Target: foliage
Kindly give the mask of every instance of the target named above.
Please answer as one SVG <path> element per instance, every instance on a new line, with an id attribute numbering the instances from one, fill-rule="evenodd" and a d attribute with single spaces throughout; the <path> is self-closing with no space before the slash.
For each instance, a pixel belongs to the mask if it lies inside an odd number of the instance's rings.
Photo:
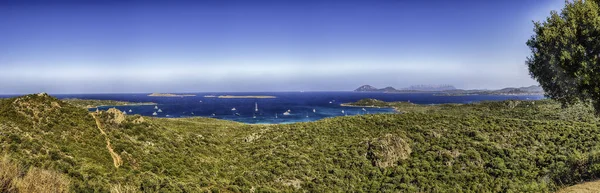
<path id="1" fill-rule="evenodd" d="M 600 113 L 600 71 L 600 9 L 596 1 L 587 0 L 585 1 L 567 1 L 565 6 L 560 13 L 554 12 L 543 22 L 534 22 L 534 29 L 535 34 L 527 43 L 532 52 L 527 62 L 531 76 L 538 81 L 545 91 L 547 96 L 560 102 L 566 106 L 571 105 L 579 101 L 591 101 L 596 110 L 596 113 Z"/>
<path id="2" fill-rule="evenodd" d="M 24 166 L 57 171 L 69 177 L 73 192 L 112 191 L 173 192 L 298 192 L 302 191 L 317 192 L 548 192 L 576 183 L 596 179 L 600 173 L 600 146 L 596 145 L 600 137 L 599 120 L 593 114 L 592 108 L 580 104 L 563 110 L 560 104 L 551 100 L 486 102 L 474 104 L 418 105 L 407 103 L 381 103 L 382 106 L 391 106 L 405 113 L 366 115 L 329 118 L 314 122 L 277 125 L 250 125 L 207 118 L 146 118 L 139 122 L 139 116 L 129 116 L 121 123 L 113 121 L 115 113 L 99 113 L 97 116 L 114 150 L 122 159 L 123 165 L 115 169 L 104 137 L 96 126 L 95 121 L 85 110 L 63 103 L 51 97 L 27 96 L 0 102 L 0 152 L 8 155 Z M 38 112 L 38 118 L 26 116 L 25 111 Z M 28 104 L 27 108 L 16 108 L 15 102 Z M 52 106 L 55 101 L 60 107 Z"/>
<path id="3" fill-rule="evenodd" d="M 33 167 L 24 173 L 23 170 L 18 164 L 4 156 L 0 161 L 0 192 L 9 193 L 17 192 L 26 193 L 49 192 L 53 192 L 60 193 L 69 191 L 69 181 L 67 177 L 55 171 L 44 170 Z M 23 172 L 24 176 L 20 176 Z"/>

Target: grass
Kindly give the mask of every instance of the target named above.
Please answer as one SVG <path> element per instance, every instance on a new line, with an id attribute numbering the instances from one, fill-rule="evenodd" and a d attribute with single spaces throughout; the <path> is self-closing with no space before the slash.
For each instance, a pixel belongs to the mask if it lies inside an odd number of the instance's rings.
<path id="1" fill-rule="evenodd" d="M 596 179 L 600 176 L 600 149 L 596 142 L 600 139 L 599 123 L 591 108 L 582 105 L 562 110 L 559 104 L 549 100 L 485 102 L 475 104 L 419 105 L 407 103 L 389 103 L 373 101 L 367 105 L 395 107 L 402 114 L 380 114 L 329 118 L 314 122 L 277 125 L 251 125 L 207 118 L 182 118 L 174 119 L 128 116 L 122 121 L 113 121 L 119 116 L 117 111 L 97 113 L 97 118 L 101 122 L 105 136 L 96 127 L 94 118 L 85 110 L 47 96 L 30 95 L 0 101 L 0 153 L 6 154 L 25 168 L 33 167 L 59 173 L 67 177 L 70 191 L 79 192 L 99 191 L 104 192 L 280 192 L 469 192 L 548 192 L 585 181 Z M 123 161 L 119 168 L 115 167 L 106 143 L 107 139 L 111 142 L 112 149 Z"/>

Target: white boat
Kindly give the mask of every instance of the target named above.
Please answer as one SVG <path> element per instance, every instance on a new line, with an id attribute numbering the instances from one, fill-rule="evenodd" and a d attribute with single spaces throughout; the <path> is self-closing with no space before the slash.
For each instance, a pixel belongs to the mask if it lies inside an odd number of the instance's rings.
<path id="1" fill-rule="evenodd" d="M 132 111 L 130 108 L 128 112 L 131 113 Z"/>
<path id="2" fill-rule="evenodd" d="M 154 109 L 158 109 L 157 105 L 156 107 L 155 105 Z"/>
<path id="3" fill-rule="evenodd" d="M 194 112 L 191 112 L 192 115 L 194 115 Z"/>
<path id="4" fill-rule="evenodd" d="M 283 115 L 287 115 L 286 116 L 291 114 L 288 112 L 284 112 Z"/>
<path id="5" fill-rule="evenodd" d="M 159 108 L 157 112 L 161 113 L 164 112 L 160 109 Z"/>
<path id="6" fill-rule="evenodd" d="M 216 116 L 216 114 L 214 113 L 212 114 L 210 115 L 212 116 Z"/>
<path id="7" fill-rule="evenodd" d="M 123 111 L 121 112 L 125 115 L 127 115 L 127 112 Z"/>
<path id="8" fill-rule="evenodd" d="M 157 116 L 157 112 L 153 112 L 152 116 L 153 114 L 153 116 Z"/>
<path id="9" fill-rule="evenodd" d="M 201 100 L 198 102 L 202 103 L 204 101 Z"/>
<path id="10" fill-rule="evenodd" d="M 255 112 L 258 112 L 258 107 L 256 101 L 255 104 Z"/>
<path id="11" fill-rule="evenodd" d="M 341 113 L 344 114 L 346 112 L 343 110 L 341 110 Z"/>
<path id="12" fill-rule="evenodd" d="M 308 115 L 308 111 L 306 114 L 307 119 L 309 116 Z"/>
<path id="13" fill-rule="evenodd" d="M 275 116 L 276 120 L 278 118 L 277 114 L 276 112 Z"/>
<path id="14" fill-rule="evenodd" d="M 236 111 L 236 108 L 232 108 L 231 111 Z"/>
<path id="15" fill-rule="evenodd" d="M 364 108 L 362 108 L 362 111 L 366 111 L 366 109 Z"/>
<path id="16" fill-rule="evenodd" d="M 328 102 L 331 104 L 334 102 L 330 101 Z"/>
<path id="17" fill-rule="evenodd" d="M 256 115 L 254 113 L 253 116 L 254 120 L 256 117 Z"/>
<path id="18" fill-rule="evenodd" d="M 316 113 L 316 109 L 313 109 L 313 113 Z"/>

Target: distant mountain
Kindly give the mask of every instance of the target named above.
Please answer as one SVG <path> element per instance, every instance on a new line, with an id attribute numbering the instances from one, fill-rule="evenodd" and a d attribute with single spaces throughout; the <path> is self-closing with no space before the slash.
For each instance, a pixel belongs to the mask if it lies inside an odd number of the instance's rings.
<path id="1" fill-rule="evenodd" d="M 399 90 L 392 87 L 387 87 L 380 89 L 374 87 L 369 85 L 364 85 L 354 90 L 354 91 L 359 92 L 374 92 L 397 93 L 414 93 L 431 92 L 436 93 L 436 95 L 450 96 L 471 95 L 543 95 L 544 93 L 543 89 L 539 86 L 534 85 L 526 87 L 522 87 L 516 88 L 510 87 L 497 90 L 466 90 L 458 89 L 451 85 L 416 85 L 405 88 Z"/>
<path id="2" fill-rule="evenodd" d="M 363 85 L 353 91 L 360 92 L 376 92 L 380 90 L 372 86 L 368 85 Z"/>
<path id="3" fill-rule="evenodd" d="M 454 86 L 450 85 L 414 85 L 402 90 L 407 90 L 426 91 L 441 91 L 456 90 L 456 88 Z"/>
<path id="4" fill-rule="evenodd" d="M 449 85 L 416 85 L 401 89 L 394 89 L 396 88 L 390 86 L 380 89 L 374 87 L 369 85 L 364 85 L 360 87 L 354 90 L 354 91 L 359 92 L 436 92 L 443 91 L 456 90 L 455 86 Z"/>

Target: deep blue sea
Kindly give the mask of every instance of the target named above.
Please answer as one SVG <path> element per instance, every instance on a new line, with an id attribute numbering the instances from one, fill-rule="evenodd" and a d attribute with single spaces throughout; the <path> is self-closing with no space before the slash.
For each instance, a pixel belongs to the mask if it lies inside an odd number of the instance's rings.
<path id="1" fill-rule="evenodd" d="M 147 93 L 143 94 L 66 94 L 52 95 L 60 99 L 69 98 L 112 100 L 135 102 L 153 102 L 158 104 L 156 110 L 154 105 L 148 106 L 119 106 L 113 107 L 131 114 L 139 114 L 145 116 L 152 116 L 155 111 L 158 117 L 166 117 L 173 118 L 198 116 L 215 118 L 255 124 L 271 124 L 313 121 L 328 117 L 341 116 L 348 116 L 360 114 L 387 113 L 393 113 L 393 108 L 372 108 L 346 107 L 340 106 L 341 103 L 354 102 L 366 98 L 371 98 L 386 101 L 408 101 L 418 104 L 469 103 L 481 101 L 493 101 L 513 99 L 526 100 L 535 100 L 544 99 L 542 95 L 518 96 L 480 96 L 476 95 L 470 96 L 436 96 L 430 93 L 373 93 L 351 92 L 235 92 L 231 93 L 189 93 L 197 96 L 185 97 L 149 97 Z M 237 99 L 205 98 L 204 95 L 262 95 L 275 96 L 278 98 L 266 99 Z M 98 109 L 105 110 L 114 106 L 105 106 Z M 289 110 L 289 115 L 282 114 Z M 1 97 L 15 97 L 6 95 Z M 259 106 L 256 112 L 255 106 Z"/>

